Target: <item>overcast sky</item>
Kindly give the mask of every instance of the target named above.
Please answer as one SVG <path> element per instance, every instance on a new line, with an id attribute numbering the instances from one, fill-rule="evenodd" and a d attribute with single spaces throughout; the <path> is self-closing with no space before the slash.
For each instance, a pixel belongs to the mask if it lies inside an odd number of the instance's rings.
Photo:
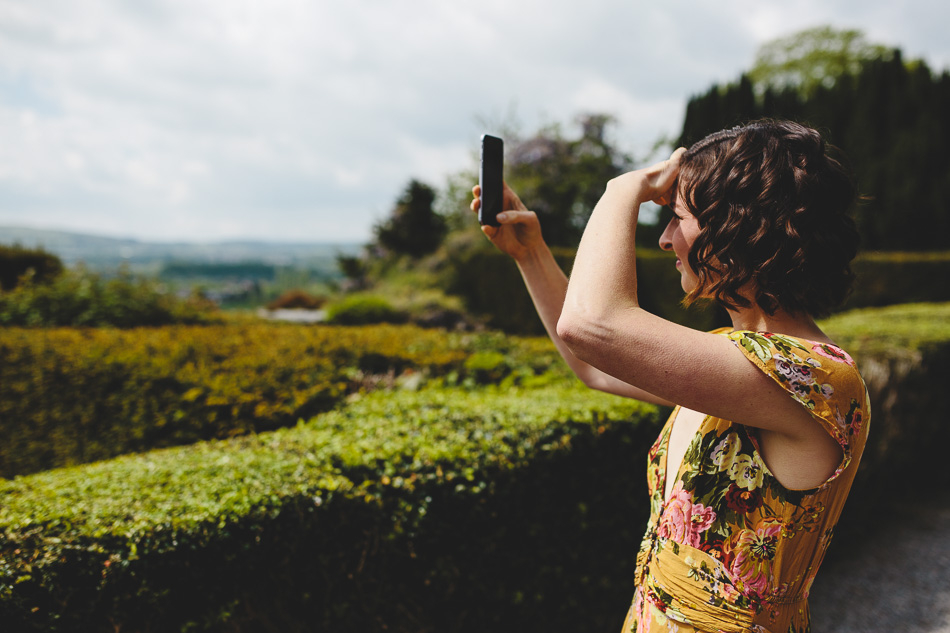
<path id="1" fill-rule="evenodd" d="M 667 0 L 650 3 L 632 0 L 340 0 L 0 0 L 0 224 L 62 229 L 146 239 L 202 241 L 238 238 L 302 241 L 365 241 L 412 177 L 441 188 L 447 174 L 471 167 L 483 120 L 500 121 L 514 112 L 526 133 L 546 122 L 570 123 L 581 111 L 615 114 L 614 142 L 641 158 L 660 135 L 678 135 L 687 98 L 748 70 L 761 43 L 816 25 L 863 29 L 870 41 L 900 47 L 908 57 L 923 57 L 935 70 L 950 67 L 950 4 L 942 0 L 804 0 L 793 3 L 764 0 Z"/>

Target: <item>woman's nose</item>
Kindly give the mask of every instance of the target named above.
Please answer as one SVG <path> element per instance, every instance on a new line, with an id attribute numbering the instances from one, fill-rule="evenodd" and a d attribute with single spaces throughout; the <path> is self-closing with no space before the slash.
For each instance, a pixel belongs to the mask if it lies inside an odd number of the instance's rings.
<path id="1" fill-rule="evenodd" d="M 665 228 L 659 239 L 659 247 L 663 250 L 667 251 L 672 250 L 672 232 L 671 228 L 672 222 L 669 222 Z"/>

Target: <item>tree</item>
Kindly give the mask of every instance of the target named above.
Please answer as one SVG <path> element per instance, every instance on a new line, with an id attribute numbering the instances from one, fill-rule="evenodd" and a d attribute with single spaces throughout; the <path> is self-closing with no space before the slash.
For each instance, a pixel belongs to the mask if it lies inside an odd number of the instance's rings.
<path id="1" fill-rule="evenodd" d="M 444 219 L 434 212 L 435 191 L 430 186 L 413 179 L 398 200 L 389 219 L 374 228 L 377 244 L 390 253 L 420 257 L 436 250 L 446 233 L 446 224 Z"/>
<path id="2" fill-rule="evenodd" d="M 64 270 L 63 264 L 59 257 L 46 251 L 42 248 L 30 249 L 17 244 L 9 246 L 0 245 L 0 291 L 6 291 L 14 289 L 23 277 L 28 277 L 33 283 L 47 283 L 60 276 Z"/>
<path id="3" fill-rule="evenodd" d="M 632 160 L 607 139 L 607 129 L 614 121 L 611 116 L 600 114 L 588 114 L 578 118 L 582 134 L 576 139 L 564 138 L 558 126 L 551 126 L 526 139 L 509 141 L 506 153 L 506 178 L 519 195 L 528 208 L 538 213 L 545 239 L 551 246 L 576 246 L 594 206 L 603 193 L 607 181 L 629 168 Z"/>
<path id="4" fill-rule="evenodd" d="M 806 98 L 812 96 L 819 87 L 831 88 L 842 77 L 859 73 L 865 61 L 887 56 L 891 51 L 885 46 L 869 43 L 860 30 L 836 30 L 829 26 L 822 26 L 802 31 L 786 37 L 773 40 L 760 47 L 754 65 L 747 74 L 760 93 L 769 87 L 780 90 L 792 87 Z"/>
<path id="5" fill-rule="evenodd" d="M 946 250 L 950 220 L 950 73 L 934 74 L 922 60 L 905 61 L 899 50 L 888 50 L 875 57 L 866 57 L 884 48 L 864 42 L 861 35 L 843 31 L 837 48 L 825 44 L 834 39 L 822 28 L 780 40 L 802 70 L 808 60 L 815 61 L 814 67 L 797 76 L 815 80 L 789 82 L 772 80 L 764 86 L 746 78 L 724 87 L 716 86 L 689 101 L 679 144 L 686 146 L 712 132 L 760 117 L 793 119 L 818 128 L 831 143 L 841 148 L 854 172 L 858 189 L 864 198 L 855 214 L 864 250 Z M 815 50 L 790 46 L 789 42 L 813 42 Z M 828 51 L 844 51 L 833 64 L 826 59 Z"/>

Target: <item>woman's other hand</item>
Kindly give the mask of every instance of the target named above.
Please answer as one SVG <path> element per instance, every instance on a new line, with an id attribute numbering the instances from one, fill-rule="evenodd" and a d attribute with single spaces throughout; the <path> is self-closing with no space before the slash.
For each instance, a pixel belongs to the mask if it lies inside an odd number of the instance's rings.
<path id="1" fill-rule="evenodd" d="M 680 161 L 687 148 L 680 147 L 673 152 L 669 159 L 655 164 L 644 170 L 647 182 L 655 194 L 650 199 L 658 205 L 669 205 L 674 196 L 676 181 L 679 173 Z"/>
<path id="2" fill-rule="evenodd" d="M 678 177 L 681 158 L 687 149 L 681 147 L 674 151 L 669 159 L 659 162 L 647 167 L 620 176 L 610 182 L 617 182 L 624 183 L 628 181 L 636 183 L 638 196 L 641 201 L 651 201 L 661 206 L 670 204 L 674 196 L 676 183 Z"/>
<path id="3" fill-rule="evenodd" d="M 498 249 L 518 260 L 526 256 L 534 250 L 544 246 L 539 220 L 534 212 L 528 209 L 505 182 L 503 190 L 502 212 L 497 217 L 500 226 L 496 227 L 488 225 L 481 226 L 483 232 Z M 470 206 L 472 211 L 477 213 L 481 204 L 480 195 L 480 188 L 477 184 L 472 190 L 474 198 Z"/>

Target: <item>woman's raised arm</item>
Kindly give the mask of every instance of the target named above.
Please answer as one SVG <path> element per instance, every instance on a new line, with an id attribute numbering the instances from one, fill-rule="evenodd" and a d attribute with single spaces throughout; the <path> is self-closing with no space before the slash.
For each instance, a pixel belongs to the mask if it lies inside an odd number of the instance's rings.
<path id="1" fill-rule="evenodd" d="M 770 378 L 752 364 L 729 338 L 684 327 L 644 311 L 638 304 L 635 265 L 635 237 L 639 206 L 646 201 L 668 204 L 674 190 L 682 150 L 677 150 L 669 160 L 613 179 L 592 213 L 579 247 L 556 331 L 573 355 L 605 373 L 663 399 L 703 413 L 776 432 L 795 440 L 813 440 L 817 428 L 807 411 Z M 754 310 L 746 314 L 750 330 L 762 323 Z"/>
<path id="2" fill-rule="evenodd" d="M 568 281 L 542 237 L 539 221 L 535 213 L 528 210 L 515 193 L 505 183 L 503 201 L 503 213 L 498 216 L 500 227 L 482 226 L 483 232 L 500 250 L 512 256 L 517 265 L 545 329 L 560 353 L 574 373 L 589 387 L 609 393 L 664 405 L 671 403 L 613 377 L 574 356 L 557 333 L 556 326 L 561 313 Z M 476 213 L 480 205 L 480 190 L 477 185 L 473 190 L 474 199 L 470 206 Z"/>

